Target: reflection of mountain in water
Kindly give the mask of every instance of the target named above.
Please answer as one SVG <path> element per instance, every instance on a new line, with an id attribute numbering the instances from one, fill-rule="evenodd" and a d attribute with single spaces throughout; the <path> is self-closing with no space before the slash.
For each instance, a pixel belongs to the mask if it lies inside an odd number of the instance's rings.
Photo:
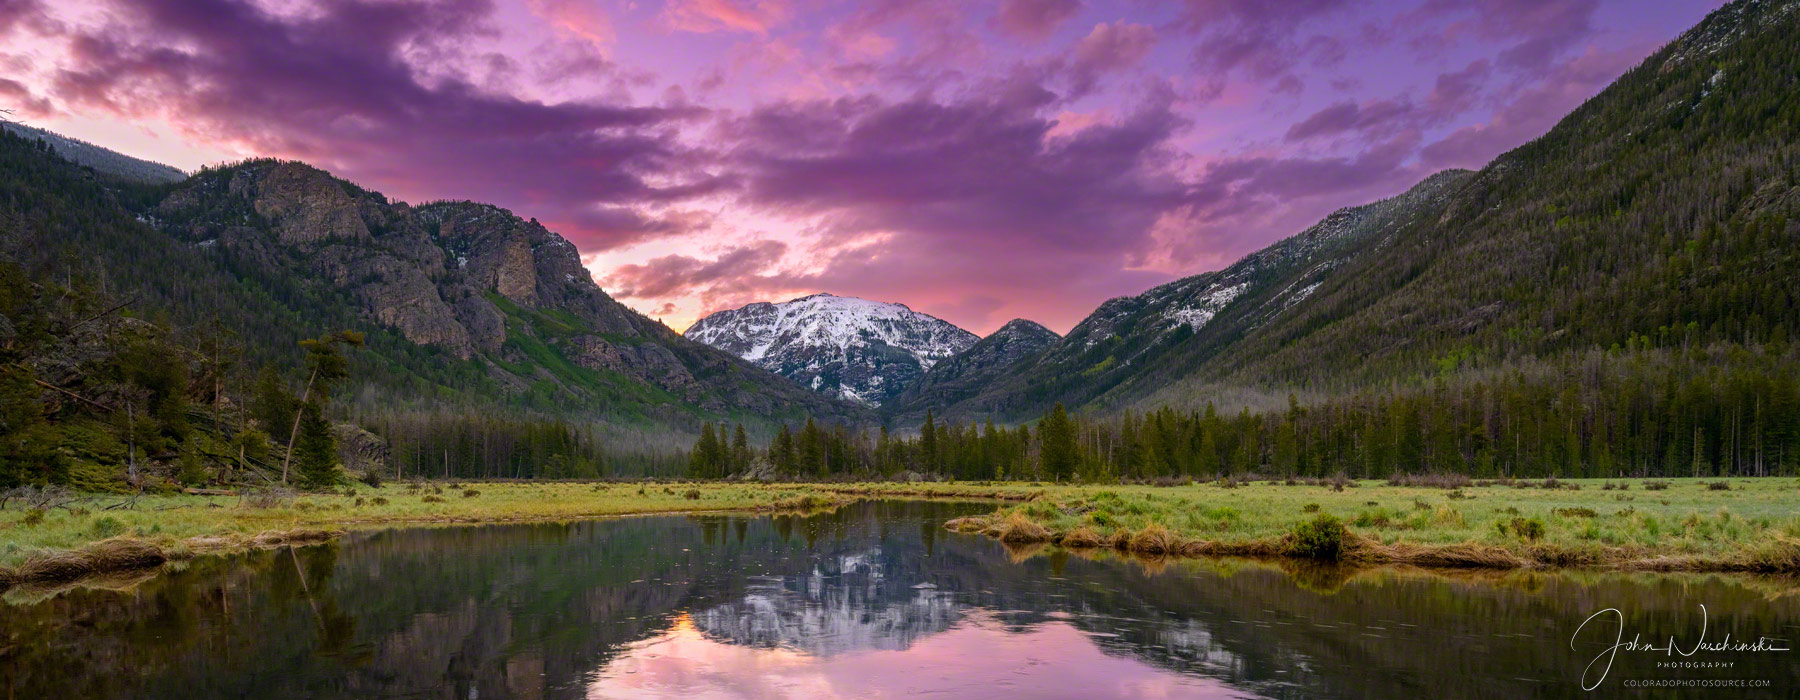
<path id="1" fill-rule="evenodd" d="M 822 656 L 863 649 L 904 650 L 920 638 L 947 629 L 960 618 L 964 607 L 951 594 L 941 593 L 934 587 L 913 587 L 918 576 L 889 575 L 890 569 L 917 569 L 885 559 L 881 546 L 863 552 L 824 558 L 807 574 L 789 577 L 755 577 L 741 598 L 693 613 L 694 624 L 706 635 L 728 643 L 764 647 L 782 647 Z"/>
<path id="2" fill-rule="evenodd" d="M 1001 682 L 1033 663 L 1058 664 L 1214 678 L 1238 694 L 1274 698 L 1585 697 L 1573 681 L 1585 660 L 1543 640 L 1562 638 L 1599 604 L 1630 603 L 1628 627 L 1648 638 L 1695 637 L 1694 602 L 1706 602 L 1715 629 L 1745 634 L 1777 633 L 1800 623 L 1800 597 L 1775 597 L 1730 578 L 1521 574 L 1504 583 L 1380 575 L 1319 593 L 1274 567 L 1211 563 L 1179 564 L 1157 574 L 1131 563 L 1082 560 L 1055 549 L 1016 562 L 992 539 L 943 533 L 945 518 L 986 509 L 980 505 L 865 503 L 819 517 L 661 517 L 602 522 L 366 532 L 328 546 L 195 560 L 124 593 L 90 590 L 0 611 L 0 697 L 163 698 L 585 698 L 596 675 L 617 669 L 642 686 L 657 669 L 751 683 L 779 662 L 790 680 L 820 681 L 820 666 L 842 671 L 875 688 L 869 658 L 878 656 L 894 682 L 936 668 L 973 682 L 949 691 L 947 697 L 1002 695 Z M 1778 689 L 1800 688 L 1800 666 L 1773 655 L 1735 660 L 1744 673 L 1773 678 Z M 707 664 L 737 658 L 740 668 L 670 664 L 669 646 L 686 643 Z M 792 688 L 770 696 L 808 697 Z"/>

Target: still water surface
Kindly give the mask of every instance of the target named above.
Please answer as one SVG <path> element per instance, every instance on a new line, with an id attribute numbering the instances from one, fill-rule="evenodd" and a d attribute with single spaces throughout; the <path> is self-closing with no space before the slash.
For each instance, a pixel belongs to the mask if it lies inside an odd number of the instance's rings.
<path id="1" fill-rule="evenodd" d="M 1011 550 L 992 540 L 942 531 L 943 520 L 989 507 L 932 503 L 868 503 L 815 517 L 669 516 L 580 523 L 421 529 L 357 534 L 334 544 L 197 560 L 150 578 L 50 595 L 15 589 L 0 606 L 0 698 L 683 698 L 1373 698 L 1790 697 L 1800 694 L 1800 654 L 1793 652 L 1621 652 L 1594 693 L 1582 690 L 1584 667 L 1613 642 L 1620 624 L 1599 617 L 1570 645 L 1585 618 L 1608 607 L 1621 609 L 1625 638 L 1690 647 L 1695 640 L 1800 639 L 1800 583 L 1743 577 L 1543 573 L 1441 575 L 1398 571 L 1352 572 L 1245 561 L 1146 562 L 1114 557 L 1084 558 L 1054 549 Z M 1767 681 L 1767 687 L 1652 689 L 1626 687 L 1643 679 Z M 1730 667 L 1658 669 L 1669 660 L 1731 663 Z"/>

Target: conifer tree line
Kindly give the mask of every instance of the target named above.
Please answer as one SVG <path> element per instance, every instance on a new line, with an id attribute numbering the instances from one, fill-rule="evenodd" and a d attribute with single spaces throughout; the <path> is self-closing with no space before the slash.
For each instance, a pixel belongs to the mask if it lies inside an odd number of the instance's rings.
<path id="1" fill-rule="evenodd" d="M 680 476 L 685 471 L 685 457 L 679 450 L 656 451 L 647 436 L 603 430 L 597 423 L 578 424 L 552 418 L 525 416 L 512 417 L 458 412 L 404 412 L 361 415 L 357 421 L 387 442 L 386 476 L 405 479 L 570 479 L 611 477 Z"/>
<path id="2" fill-rule="evenodd" d="M 1074 415 L 1058 404 L 1033 424 L 1014 427 L 942 421 L 928 414 L 915 435 L 898 438 L 886 431 L 807 423 L 797 431 L 784 428 L 764 451 L 724 439 L 724 426 L 703 432 L 690 461 L 689 476 L 712 479 L 757 469 L 792 478 L 890 478 L 905 472 L 966 480 L 1008 479 L 1105 481 L 1240 476 L 1385 478 L 1397 473 L 1458 473 L 1480 478 L 1792 476 L 1800 473 L 1800 359 L 1784 341 L 1751 348 L 1599 350 L 1558 363 L 1541 363 L 1475 378 L 1439 379 L 1420 389 L 1363 392 L 1304 406 L 1290 395 L 1287 410 L 1222 412 L 1210 404 L 1189 411 L 1169 408 L 1099 417 Z"/>

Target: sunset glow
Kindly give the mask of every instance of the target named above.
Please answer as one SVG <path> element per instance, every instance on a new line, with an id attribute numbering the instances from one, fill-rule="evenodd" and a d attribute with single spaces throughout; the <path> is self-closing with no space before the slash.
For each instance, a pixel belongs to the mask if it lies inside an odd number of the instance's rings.
<path id="1" fill-rule="evenodd" d="M 1104 299 L 1223 265 L 1342 208 L 1396 193 L 1438 169 L 1475 166 L 1542 133 L 1571 109 L 1719 4 L 1604 0 L 1423 0 L 1383 3 L 1192 0 L 1150 3 L 1059 0 L 832 2 L 809 0 L 0 0 L 0 104 L 27 122 L 187 169 L 256 155 L 303 159 L 400 200 L 478 199 L 539 219 L 573 240 L 608 293 L 679 330 L 709 311 L 822 291 L 906 304 L 983 334 L 1018 316 L 1065 331 Z"/>

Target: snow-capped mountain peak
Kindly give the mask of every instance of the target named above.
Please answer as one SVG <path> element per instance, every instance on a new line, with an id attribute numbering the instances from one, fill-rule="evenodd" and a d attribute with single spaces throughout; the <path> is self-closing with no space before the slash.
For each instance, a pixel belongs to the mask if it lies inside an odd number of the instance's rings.
<path id="1" fill-rule="evenodd" d="M 718 312 L 701 319 L 685 332 L 687 338 L 730 352 L 812 389 L 874 406 L 895 395 L 932 365 L 973 345 L 979 337 L 940 319 L 912 310 L 904 305 L 819 293 L 779 303 L 757 302 L 737 309 Z"/>

